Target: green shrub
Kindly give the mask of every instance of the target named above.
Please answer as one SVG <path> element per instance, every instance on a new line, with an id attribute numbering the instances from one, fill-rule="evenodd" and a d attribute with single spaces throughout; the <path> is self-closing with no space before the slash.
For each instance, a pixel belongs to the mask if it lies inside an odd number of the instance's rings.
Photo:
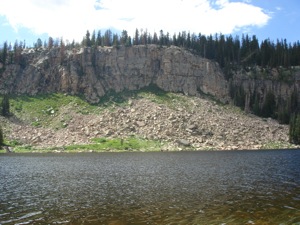
<path id="1" fill-rule="evenodd" d="M 290 142 L 294 144 L 300 144 L 300 115 L 299 113 L 297 114 L 293 114 L 291 117 L 290 123 L 289 136 Z"/>

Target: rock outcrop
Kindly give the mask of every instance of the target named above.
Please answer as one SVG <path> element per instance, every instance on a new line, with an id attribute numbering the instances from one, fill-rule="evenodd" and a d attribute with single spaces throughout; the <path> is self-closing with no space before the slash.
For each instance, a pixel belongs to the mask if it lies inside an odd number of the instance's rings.
<path id="1" fill-rule="evenodd" d="M 288 105 L 292 95 L 295 94 L 298 100 L 298 104 L 300 104 L 300 67 L 296 67 L 289 70 L 286 69 L 285 72 L 289 74 L 286 79 L 280 78 L 280 73 L 285 73 L 279 69 L 264 69 L 257 67 L 257 68 L 253 67 L 249 72 L 244 71 L 240 71 L 236 72 L 231 81 L 230 87 L 231 85 L 236 89 L 243 88 L 245 104 L 245 111 L 250 111 L 251 105 L 253 106 L 256 97 L 261 108 L 264 103 L 269 92 L 274 95 L 274 99 L 279 110 L 281 107 L 285 107 Z"/>
<path id="2" fill-rule="evenodd" d="M 202 58 L 193 54 L 186 50 L 174 46 L 166 47 L 161 47 L 154 45 L 149 45 L 145 46 L 136 46 L 128 47 L 120 46 L 119 48 L 113 47 L 83 48 L 63 51 L 59 48 L 34 50 L 24 50 L 22 54 L 22 63 L 7 65 L 5 72 L 1 75 L 0 93 L 7 93 L 30 94 L 60 92 L 84 95 L 89 102 L 98 102 L 100 97 L 111 91 L 118 92 L 125 90 L 136 90 L 151 85 L 155 85 L 166 91 L 179 92 L 191 95 L 196 95 L 199 93 L 203 93 L 211 95 L 223 102 L 229 102 L 228 85 L 218 64 L 207 59 Z"/>

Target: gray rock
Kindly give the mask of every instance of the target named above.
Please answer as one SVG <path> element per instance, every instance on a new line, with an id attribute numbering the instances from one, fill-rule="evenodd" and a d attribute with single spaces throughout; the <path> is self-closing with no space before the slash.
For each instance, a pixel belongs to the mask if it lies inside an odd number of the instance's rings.
<path id="1" fill-rule="evenodd" d="M 178 144 L 188 147 L 186 146 L 190 146 L 190 142 L 187 140 L 183 139 L 179 139 L 178 142 Z"/>
<path id="2" fill-rule="evenodd" d="M 195 124 L 192 124 L 188 126 L 187 129 L 191 130 L 195 130 L 199 127 Z"/>
<path id="3" fill-rule="evenodd" d="M 136 126 L 140 127 L 144 127 L 146 125 L 145 122 L 141 121 L 136 121 L 136 124 L 135 122 Z"/>

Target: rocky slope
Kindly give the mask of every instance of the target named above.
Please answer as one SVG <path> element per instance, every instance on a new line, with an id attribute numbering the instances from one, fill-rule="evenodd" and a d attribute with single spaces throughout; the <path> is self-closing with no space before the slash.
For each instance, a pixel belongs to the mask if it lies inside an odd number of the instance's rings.
<path id="1" fill-rule="evenodd" d="M 76 112 L 76 104 L 70 103 L 61 108 L 53 113 L 52 123 L 59 121 L 64 123 L 63 128 L 58 129 L 37 127 L 30 125 L 29 121 L 17 121 L 14 117 L 7 121 L 5 126 L 8 139 L 17 140 L 23 144 L 32 146 L 35 148 L 46 148 L 56 146 L 65 146 L 73 144 L 91 143 L 92 138 L 99 137 L 103 137 L 110 138 L 134 136 L 151 140 L 157 140 L 165 143 L 161 150 L 173 150 L 190 149 L 203 150 L 212 149 L 217 150 L 270 148 L 278 146 L 281 147 L 291 147 L 288 143 L 288 126 L 279 124 L 275 120 L 269 119 L 263 119 L 250 114 L 246 114 L 235 107 L 228 105 L 220 105 L 211 100 L 200 97 L 192 97 L 181 94 L 168 94 L 168 98 L 163 101 L 158 101 L 157 96 L 148 93 L 145 97 L 131 98 L 124 105 L 116 105 L 107 108 L 103 111 L 86 115 Z M 68 120 L 64 119 L 68 116 Z"/>

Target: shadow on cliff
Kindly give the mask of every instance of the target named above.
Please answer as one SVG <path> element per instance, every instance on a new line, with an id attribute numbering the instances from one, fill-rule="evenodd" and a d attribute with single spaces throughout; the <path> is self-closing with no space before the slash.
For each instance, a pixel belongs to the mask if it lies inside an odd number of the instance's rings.
<path id="1" fill-rule="evenodd" d="M 104 95 L 96 105 L 101 105 L 108 106 L 112 104 L 121 104 L 129 101 L 129 99 L 134 99 L 143 98 L 138 94 L 143 93 L 149 93 L 153 94 L 159 98 L 160 99 L 168 100 L 172 100 L 172 98 L 166 93 L 169 93 L 165 91 L 158 87 L 157 85 L 152 84 L 148 86 L 140 89 L 141 90 L 137 90 L 131 91 L 133 90 L 127 90 L 120 92 L 111 91 Z"/>

